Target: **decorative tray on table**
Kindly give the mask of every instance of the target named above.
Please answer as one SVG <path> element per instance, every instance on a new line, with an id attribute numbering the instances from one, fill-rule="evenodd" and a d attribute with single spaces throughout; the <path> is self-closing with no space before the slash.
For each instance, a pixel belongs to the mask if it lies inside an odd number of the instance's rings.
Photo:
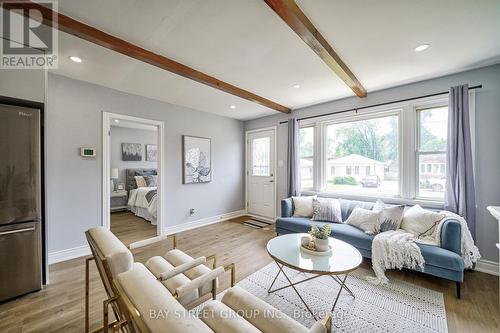
<path id="1" fill-rule="evenodd" d="M 329 250 L 327 251 L 319 251 L 312 249 L 309 248 L 303 245 L 300 246 L 302 252 L 304 252 L 312 255 L 323 256 L 327 256 L 331 254 L 332 253 L 332 249 L 330 245 L 329 246 Z"/>

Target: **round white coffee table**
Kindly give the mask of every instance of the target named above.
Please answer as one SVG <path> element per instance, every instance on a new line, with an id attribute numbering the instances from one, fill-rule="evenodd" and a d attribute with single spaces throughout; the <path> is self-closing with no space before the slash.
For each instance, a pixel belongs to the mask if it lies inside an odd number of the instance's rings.
<path id="1" fill-rule="evenodd" d="M 328 255 L 323 255 L 309 254 L 301 249 L 301 237 L 308 234 L 303 233 L 299 234 L 289 234 L 276 237 L 270 240 L 267 244 L 267 252 L 275 261 L 279 268 L 279 270 L 267 292 L 272 293 L 287 288 L 292 287 L 308 310 L 316 319 L 315 315 L 311 310 L 295 287 L 296 285 L 319 277 L 324 275 L 328 275 L 341 286 L 332 307 L 333 312 L 343 288 L 353 297 L 355 297 L 351 290 L 346 286 L 346 280 L 349 273 L 357 269 L 360 265 L 362 261 L 362 255 L 355 247 L 343 241 L 330 237 L 328 242 L 333 251 Z M 313 274 L 312 276 L 300 281 L 292 282 L 283 269 L 285 267 L 301 272 Z M 289 285 L 271 290 L 280 273 L 284 275 Z M 339 275 L 345 275 L 341 279 Z"/>

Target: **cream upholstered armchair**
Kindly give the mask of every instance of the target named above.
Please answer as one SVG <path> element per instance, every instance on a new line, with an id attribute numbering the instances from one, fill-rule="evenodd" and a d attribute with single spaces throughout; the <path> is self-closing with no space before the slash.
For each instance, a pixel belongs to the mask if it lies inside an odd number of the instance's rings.
<path id="1" fill-rule="evenodd" d="M 117 291 L 117 305 L 125 316 L 127 322 L 126 327 L 130 332 L 153 333 L 186 333 L 190 332 L 203 333 L 279 333 L 331 333 L 331 315 L 327 315 L 321 322 L 317 322 L 309 329 L 255 296 L 236 286 L 227 291 L 221 301 L 211 300 L 205 303 L 197 316 L 185 309 L 174 295 L 170 294 L 150 270 L 140 263 L 135 263 L 132 269 L 118 275 L 114 282 L 114 286 Z"/>
<path id="2" fill-rule="evenodd" d="M 176 239 L 174 234 L 173 241 L 174 249 L 169 251 L 163 256 L 156 256 L 151 258 L 146 262 L 146 266 L 157 280 L 169 294 L 176 298 L 182 306 L 189 309 L 211 298 L 216 298 L 218 278 L 226 271 L 231 271 L 231 286 L 235 281 L 235 268 L 233 264 L 223 267 L 216 268 L 216 256 L 202 257 L 195 259 L 176 248 Z M 89 332 L 89 297 L 90 293 L 89 286 L 90 262 L 94 260 L 108 297 L 103 303 L 103 327 L 96 331 L 107 332 L 110 327 L 116 330 L 121 328 L 127 330 L 127 318 L 117 305 L 118 293 L 112 281 L 120 274 L 129 271 L 134 267 L 134 258 L 130 250 L 135 249 L 166 240 L 168 236 L 160 236 L 130 244 L 128 248 L 108 229 L 101 227 L 97 227 L 87 230 L 86 235 L 93 256 L 86 259 L 85 292 L 85 332 Z M 116 318 L 114 322 L 108 324 L 108 314 L 110 306 Z M 212 264 L 210 269 L 205 263 L 211 260 Z"/>

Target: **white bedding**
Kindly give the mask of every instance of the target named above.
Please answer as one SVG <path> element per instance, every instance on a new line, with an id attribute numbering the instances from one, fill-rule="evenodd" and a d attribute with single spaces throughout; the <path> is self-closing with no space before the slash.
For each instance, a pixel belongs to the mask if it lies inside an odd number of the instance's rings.
<path id="1" fill-rule="evenodd" d="M 152 198 L 151 203 L 147 202 L 146 195 L 149 191 L 158 189 L 156 187 L 141 187 L 129 191 L 128 207 L 135 215 L 145 219 L 149 221 L 154 225 L 156 225 L 157 198 L 156 195 Z"/>

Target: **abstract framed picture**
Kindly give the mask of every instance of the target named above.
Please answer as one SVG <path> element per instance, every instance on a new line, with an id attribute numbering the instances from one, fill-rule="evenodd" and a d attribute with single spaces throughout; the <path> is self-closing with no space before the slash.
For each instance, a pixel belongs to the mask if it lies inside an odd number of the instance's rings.
<path id="1" fill-rule="evenodd" d="M 125 161 L 141 161 L 142 159 L 142 145 L 138 143 L 122 143 L 122 160 Z"/>
<path id="2" fill-rule="evenodd" d="M 212 179 L 211 156 L 211 139 L 207 138 L 183 135 L 183 184 L 204 183 L 209 183 Z"/>
<path id="3" fill-rule="evenodd" d="M 157 145 L 151 144 L 146 144 L 146 161 L 152 162 L 156 162 L 157 160 Z"/>

